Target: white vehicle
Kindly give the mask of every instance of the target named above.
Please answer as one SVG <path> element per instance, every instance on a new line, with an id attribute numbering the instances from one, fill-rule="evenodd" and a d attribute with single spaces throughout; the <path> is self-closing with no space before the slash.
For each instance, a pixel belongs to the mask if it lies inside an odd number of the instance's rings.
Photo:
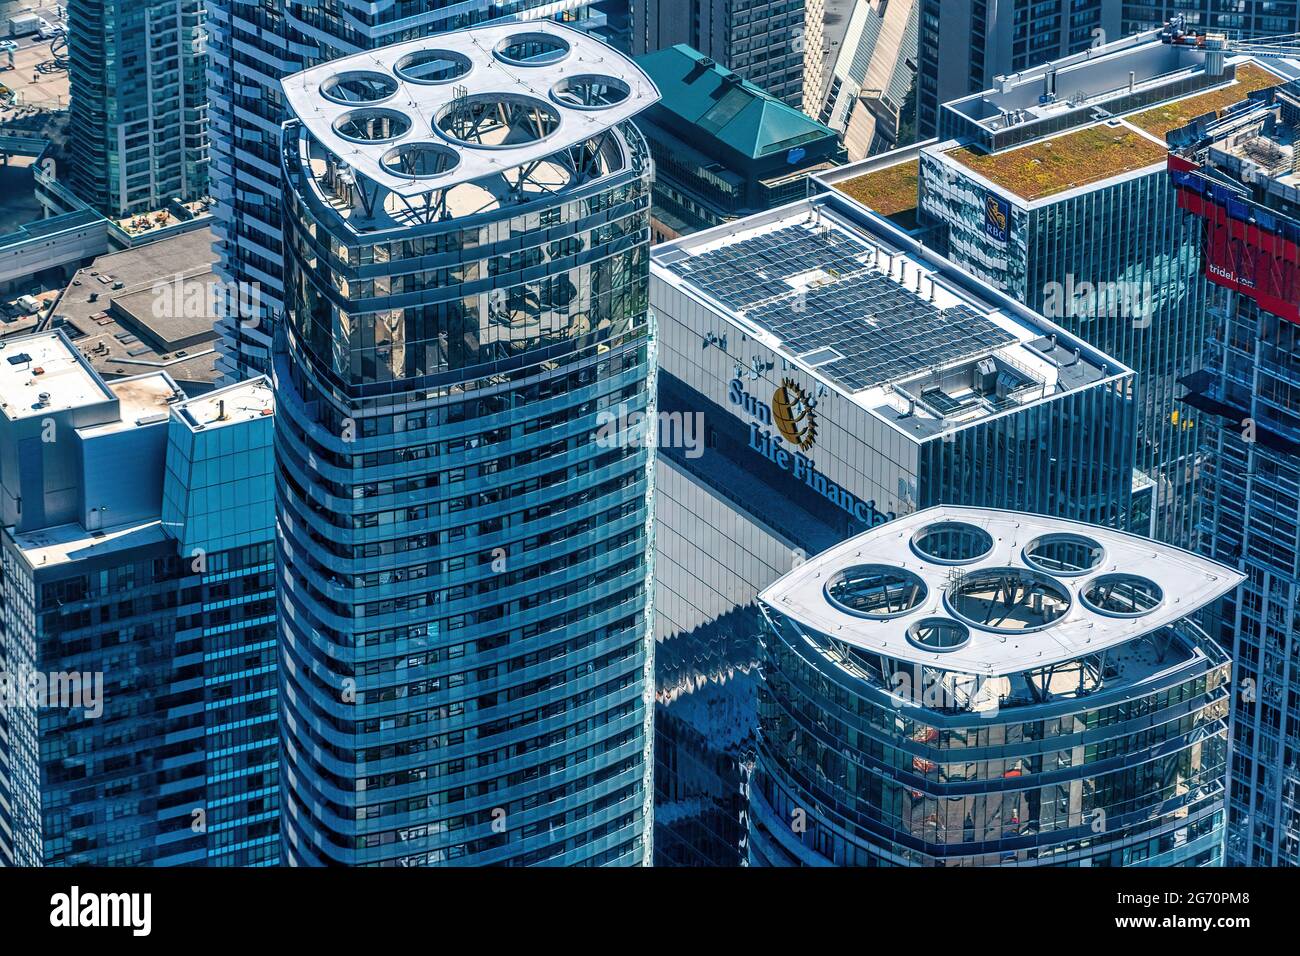
<path id="1" fill-rule="evenodd" d="M 38 32 L 43 18 L 31 13 L 23 13 L 9 17 L 9 36 L 14 37 L 19 37 Z"/>
<path id="2" fill-rule="evenodd" d="M 38 33 L 42 39 L 50 39 L 57 35 L 59 31 L 47 20 L 43 18 L 39 18 Z"/>

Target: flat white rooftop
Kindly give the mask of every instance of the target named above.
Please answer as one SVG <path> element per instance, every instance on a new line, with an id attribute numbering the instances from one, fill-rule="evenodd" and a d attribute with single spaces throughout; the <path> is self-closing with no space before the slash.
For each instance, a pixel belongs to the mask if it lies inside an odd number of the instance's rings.
<path id="1" fill-rule="evenodd" d="M 52 567 L 69 562 L 107 555 L 143 545 L 153 544 L 169 540 L 159 519 L 130 523 L 98 532 L 88 532 L 78 524 L 74 523 L 14 535 L 14 543 L 32 568 Z"/>
<path id="2" fill-rule="evenodd" d="M 653 278 L 699 299 L 738 328 L 915 440 L 922 439 L 1131 371 L 1039 316 L 1030 317 L 991 289 L 986 297 L 945 260 L 919 254 L 884 232 L 871 232 L 846 217 L 848 200 L 832 192 L 658 245 L 652 251 Z M 958 373 L 988 359 L 1008 387 L 996 400 L 968 387 L 972 376 Z"/>
<path id="3" fill-rule="evenodd" d="M 264 375 L 204 394 L 177 404 L 176 410 L 180 418 L 193 430 L 207 430 L 271 416 L 274 412 L 274 395 L 268 379 Z"/>
<path id="4" fill-rule="evenodd" d="M 660 97 L 651 79 L 630 59 L 590 36 L 546 20 L 474 28 L 392 45 L 332 61 L 287 77 L 281 82 L 291 111 L 318 142 L 361 175 L 396 194 L 409 197 L 527 165 L 582 142 L 645 109 Z M 473 136 L 457 137 L 440 122 L 454 109 L 479 104 L 492 108 L 474 113 Z M 517 130 L 495 125 L 498 105 L 523 108 Z M 477 136 L 487 125 L 502 131 L 499 138 Z"/>
<path id="5" fill-rule="evenodd" d="M 55 412 L 111 401 L 114 397 L 76 349 L 59 332 L 46 332 L 8 339 L 0 347 L 0 412 L 11 421 L 48 415 Z M 49 397 L 42 401 L 43 394 Z"/>
<path id="6" fill-rule="evenodd" d="M 1007 676 L 1114 649 L 1190 615 L 1241 583 L 1242 575 L 1211 560 L 1131 534 L 1067 520 L 986 509 L 941 506 L 910 514 L 843 542 L 794 569 L 760 594 L 760 600 L 799 624 L 857 649 L 899 660 L 977 676 Z"/>

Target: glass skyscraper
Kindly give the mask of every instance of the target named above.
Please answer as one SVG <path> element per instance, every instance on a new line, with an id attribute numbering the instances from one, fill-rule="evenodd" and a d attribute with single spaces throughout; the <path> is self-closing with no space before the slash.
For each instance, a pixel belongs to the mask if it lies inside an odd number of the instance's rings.
<path id="1" fill-rule="evenodd" d="M 629 119 L 658 95 L 632 61 L 582 33 L 541 21 L 474 29 L 396 45 L 304 71 L 284 83 L 292 114 L 283 141 L 288 310 L 276 359 L 285 838 L 288 862 L 303 865 L 636 865 L 650 859 L 651 548 L 652 446 L 634 422 L 653 409 L 655 359 L 647 304 L 650 166 L 646 145 Z"/>
<path id="2" fill-rule="evenodd" d="M 920 224 L 939 227 L 932 237 L 961 268 L 992 283 L 1135 369 L 1140 407 L 1135 508 L 1128 527 L 1187 548 L 1195 543 L 1201 469 L 1196 417 L 1180 404 L 1179 378 L 1199 369 L 1206 332 L 1206 284 L 1198 264 L 1199 229 L 1179 213 L 1165 172 L 1167 132 L 1193 116 L 1221 109 L 1283 79 L 1260 64 L 1236 56 L 1217 73 L 1200 49 L 1165 45 L 1150 34 L 1118 41 L 1020 73 L 983 92 L 942 106 L 939 140 L 921 149 L 919 167 Z"/>
<path id="3" fill-rule="evenodd" d="M 264 378 L 187 399 L 164 371 L 105 383 L 60 331 L 7 340 L 0 365 L 0 487 L 3 491 L 3 630 L 0 642 L 0 792 L 0 863 L 27 865 L 269 865 L 279 860 L 277 704 L 273 566 L 272 395 Z"/>
<path id="4" fill-rule="evenodd" d="M 208 169 L 206 130 L 207 94 L 205 79 L 204 6 L 201 0 L 67 0 L 71 127 L 68 141 L 71 157 L 71 184 L 80 197 L 109 219 L 164 209 L 171 200 L 193 201 L 206 196 Z"/>
<path id="5" fill-rule="evenodd" d="M 1298 121 L 1291 85 L 1217 122 L 1200 122 L 1182 131 L 1187 147 L 1171 158 L 1170 171 L 1184 214 L 1203 231 L 1202 262 L 1213 291 L 1206 368 L 1187 380 L 1187 404 L 1205 418 L 1208 469 L 1202 531 L 1203 552 L 1240 570 L 1247 580 L 1222 610 L 1216 636 L 1233 654 L 1235 676 L 1229 862 L 1238 866 L 1300 866 L 1300 723 L 1295 704 L 1300 691 L 1300 565 L 1300 498 L 1300 311 L 1296 306 L 1295 282 L 1300 260 L 1300 207 L 1293 156 Z"/>
<path id="6" fill-rule="evenodd" d="M 585 24 L 590 15 L 585 0 L 564 0 L 544 4 L 537 0 L 515 0 L 489 5 L 456 4 L 439 0 L 374 5 L 363 0 L 317 3 L 306 0 L 209 0 L 206 9 L 210 173 L 220 274 L 232 288 L 257 286 L 260 315 L 248 318 L 230 316 L 218 324 L 223 343 L 217 367 L 231 379 L 269 370 L 275 321 L 285 309 L 279 161 L 280 124 L 288 118 L 280 83 L 288 75 L 334 58 L 492 20 L 516 16 L 544 6 L 547 15 Z"/>
<path id="7" fill-rule="evenodd" d="M 756 595 L 803 559 L 863 531 L 933 504 L 952 503 L 1051 513 L 1116 527 L 1128 514 L 1135 432 L 1133 371 L 832 192 L 659 245 L 652 255 L 651 300 L 659 332 L 659 412 L 679 417 L 695 440 L 661 447 L 656 464 L 656 667 L 660 708 L 670 716 L 656 726 L 656 855 L 663 864 L 739 863 L 745 827 L 735 805 L 752 758 L 760 625 Z"/>
<path id="8" fill-rule="evenodd" d="M 749 861 L 754 865 L 959 866 L 1211 866 L 1223 863 L 1229 699 L 1229 659 L 1190 616 L 1237 585 L 1241 576 L 1216 562 L 1111 529 L 1011 512 L 944 507 L 921 511 L 850 539 L 793 570 L 760 595 L 765 622 L 757 767 L 751 784 Z"/>

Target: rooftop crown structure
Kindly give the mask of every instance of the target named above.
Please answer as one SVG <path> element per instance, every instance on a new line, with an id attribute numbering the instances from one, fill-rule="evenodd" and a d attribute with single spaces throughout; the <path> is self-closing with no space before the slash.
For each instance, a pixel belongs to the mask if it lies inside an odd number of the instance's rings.
<path id="1" fill-rule="evenodd" d="M 868 865 L 1219 865 L 1223 854 L 1228 657 L 1190 617 L 1238 585 L 1243 576 L 1214 561 L 1130 534 L 1072 521 L 986 509 L 943 506 L 914 513 L 839 544 L 793 570 L 759 595 L 767 623 L 758 766 L 751 803 L 751 862 Z M 813 807 L 803 828 L 789 826 L 793 810 Z"/>
<path id="2" fill-rule="evenodd" d="M 408 42 L 329 62 L 287 78 L 283 84 L 290 109 L 301 123 L 301 157 L 337 210 L 366 229 L 473 214 L 563 189 L 609 172 L 618 159 L 609 137 L 613 128 L 659 99 L 651 80 L 629 60 L 589 36 L 545 21 L 527 25 L 509 24 Z"/>

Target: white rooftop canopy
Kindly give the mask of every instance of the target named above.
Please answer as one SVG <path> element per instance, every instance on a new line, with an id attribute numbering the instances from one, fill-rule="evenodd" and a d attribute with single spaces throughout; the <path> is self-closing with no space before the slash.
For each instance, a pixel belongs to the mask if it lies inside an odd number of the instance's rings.
<path id="1" fill-rule="evenodd" d="M 628 58 L 587 34 L 545 20 L 478 27 L 402 43 L 330 61 L 286 78 L 281 82 L 291 110 L 315 139 L 358 173 L 398 195 L 411 196 L 480 178 L 545 159 L 559 150 L 582 143 L 658 101 L 659 92 L 646 74 Z M 440 129 L 438 121 L 459 103 L 502 100 L 538 110 L 545 120 L 545 135 L 523 142 L 494 145 L 465 142 Z M 454 164 L 444 171 L 415 175 L 391 169 L 398 147 L 429 143 L 455 154 Z M 565 91 L 593 82 L 616 91 L 617 102 L 590 103 Z M 374 139 L 346 135 L 350 120 L 378 118 L 388 134 Z"/>
<path id="2" fill-rule="evenodd" d="M 941 506 L 907 515 L 840 543 L 799 566 L 766 589 L 759 600 L 801 625 L 856 648 L 898 660 L 970 674 L 1002 676 L 1050 666 L 1116 647 L 1186 617 L 1240 584 L 1243 576 L 1215 561 L 1135 535 L 1074 521 L 990 509 Z M 993 581 L 1015 578 L 1043 584 L 1037 595 L 1031 587 L 1023 602 L 1005 601 L 994 585 L 964 603 L 951 600 L 964 584 L 982 579 Z M 1043 540 L 1090 555 L 1086 570 L 1052 570 L 1034 544 Z M 923 556 L 933 540 L 922 537 L 934 528 L 939 541 L 977 541 L 976 557 L 938 561 Z M 837 582 L 846 579 L 868 580 L 877 590 L 855 610 L 834 599 Z M 892 579 L 892 596 L 886 606 L 862 610 L 879 599 L 881 578 L 865 568 L 903 571 Z M 1126 608 L 1128 589 L 1135 582 L 1147 608 Z M 917 633 L 945 636 L 951 646 L 928 649 Z M 1026 560 L 1027 550 L 1038 559 Z"/>

